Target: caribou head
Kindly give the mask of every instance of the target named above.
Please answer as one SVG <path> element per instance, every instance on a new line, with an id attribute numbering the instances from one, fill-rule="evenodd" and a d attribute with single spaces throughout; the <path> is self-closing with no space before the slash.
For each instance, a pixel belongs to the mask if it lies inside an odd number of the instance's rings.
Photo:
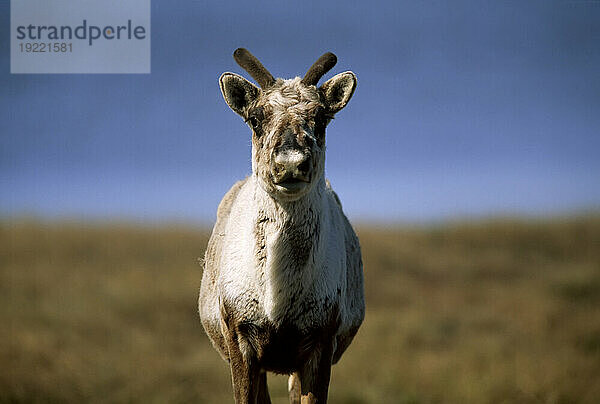
<path id="1" fill-rule="evenodd" d="M 297 200 L 308 193 L 324 176 L 325 152 L 325 128 L 337 112 L 344 108 L 352 96 L 357 83 L 356 76 L 350 71 L 339 73 L 317 88 L 320 78 L 336 64 L 337 58 L 332 52 L 325 53 L 309 68 L 303 78 L 285 79 L 275 79 L 271 74 L 250 52 L 243 48 L 238 48 L 233 55 L 235 60 L 259 84 L 259 88 L 238 74 L 227 72 L 222 74 L 219 81 L 223 97 L 231 109 L 242 117 L 252 130 L 252 171 L 259 181 L 261 187 L 274 198 L 283 202 Z"/>

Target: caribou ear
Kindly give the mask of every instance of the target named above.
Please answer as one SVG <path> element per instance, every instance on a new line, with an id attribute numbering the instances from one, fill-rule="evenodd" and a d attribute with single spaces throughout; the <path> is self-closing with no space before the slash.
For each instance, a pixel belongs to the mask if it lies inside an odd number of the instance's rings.
<path id="1" fill-rule="evenodd" d="M 352 96 L 356 87 L 357 79 L 354 73 L 350 71 L 348 71 L 336 75 L 324 83 L 320 88 L 325 100 L 325 104 L 332 113 L 336 113 L 345 107 Z"/>
<path id="2" fill-rule="evenodd" d="M 219 82 L 221 91 L 226 102 L 232 110 L 243 117 L 246 110 L 250 103 L 258 97 L 260 90 L 253 84 L 241 76 L 233 73 L 226 72 L 221 75 Z"/>

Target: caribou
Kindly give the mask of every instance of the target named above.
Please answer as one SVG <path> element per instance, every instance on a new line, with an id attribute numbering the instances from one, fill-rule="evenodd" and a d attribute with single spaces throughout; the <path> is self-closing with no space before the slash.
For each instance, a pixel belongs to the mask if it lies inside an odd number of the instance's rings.
<path id="1" fill-rule="evenodd" d="M 234 52 L 234 59 L 258 83 L 260 88 L 236 73 L 226 72 L 219 79 L 220 89 L 227 105 L 247 123 L 252 132 L 252 174 L 232 186 L 218 206 L 217 218 L 203 261 L 203 272 L 198 303 L 201 322 L 214 347 L 229 364 L 236 403 L 270 403 L 266 372 L 290 375 L 288 384 L 290 403 L 326 403 L 332 367 L 349 346 L 364 318 L 363 266 L 358 238 L 343 211 L 340 200 L 325 178 L 325 131 L 333 116 L 344 108 L 353 95 L 358 80 L 351 70 L 337 74 L 318 87 L 318 82 L 338 61 L 333 53 L 325 53 L 310 67 L 303 78 L 277 79 L 246 49 L 240 48 Z"/>

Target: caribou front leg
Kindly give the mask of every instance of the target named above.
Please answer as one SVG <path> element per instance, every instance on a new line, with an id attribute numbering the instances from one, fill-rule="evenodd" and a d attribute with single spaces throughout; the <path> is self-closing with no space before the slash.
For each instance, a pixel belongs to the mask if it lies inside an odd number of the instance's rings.
<path id="1" fill-rule="evenodd" d="M 289 376 L 288 383 L 289 400 L 290 404 L 301 404 L 300 400 L 301 396 L 300 380 L 298 372 L 295 372 Z"/>
<path id="2" fill-rule="evenodd" d="M 327 341 L 314 351 L 302 370 L 299 373 L 301 393 L 301 404 L 324 404 L 327 402 L 328 390 L 330 379 L 333 354 L 335 345 L 333 341 Z"/>
<path id="3" fill-rule="evenodd" d="M 263 382 L 266 389 L 266 379 L 261 381 L 261 374 L 260 369 L 252 358 L 245 358 L 240 349 L 236 336 L 231 332 L 227 337 L 227 342 L 229 350 L 229 361 L 235 400 L 236 404 L 253 404 L 257 403 L 259 390 Z"/>
<path id="4" fill-rule="evenodd" d="M 261 370 L 258 364 L 254 353 L 250 348 L 248 343 L 240 333 L 232 316 L 229 315 L 225 302 L 220 300 L 221 320 L 221 332 L 224 337 L 228 351 L 228 358 L 230 367 L 235 400 L 236 404 L 256 404 L 261 388 L 266 389 L 266 375 L 261 379 Z M 265 397 L 261 397 L 262 402 Z M 268 400 L 268 391 L 266 394 Z"/>

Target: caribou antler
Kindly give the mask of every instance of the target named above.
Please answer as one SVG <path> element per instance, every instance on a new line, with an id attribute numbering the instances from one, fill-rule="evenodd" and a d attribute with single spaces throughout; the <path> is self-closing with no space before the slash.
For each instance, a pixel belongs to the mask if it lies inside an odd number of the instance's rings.
<path id="1" fill-rule="evenodd" d="M 302 80 L 303 83 L 307 85 L 316 85 L 321 77 L 331 69 L 335 65 L 337 61 L 337 57 L 331 52 L 327 52 L 320 57 L 309 69 Z"/>
<path id="2" fill-rule="evenodd" d="M 245 48 L 239 48 L 234 51 L 233 56 L 236 62 L 252 76 L 262 88 L 266 88 L 272 85 L 275 81 L 274 77 L 271 74 L 260 62 L 260 61 Z"/>

